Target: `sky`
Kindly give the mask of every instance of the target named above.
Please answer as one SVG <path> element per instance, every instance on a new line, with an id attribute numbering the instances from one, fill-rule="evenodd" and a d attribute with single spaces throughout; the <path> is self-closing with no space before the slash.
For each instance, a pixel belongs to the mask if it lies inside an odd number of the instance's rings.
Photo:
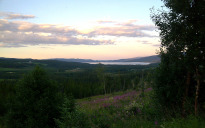
<path id="1" fill-rule="evenodd" d="M 164 5 L 160 0 L 0 0 L 0 57 L 19 58 L 47 59 L 50 58 L 79 58 L 84 59 L 107 60 L 129 58 L 155 55 L 159 49 L 160 44 L 160 40 L 158 32 L 150 17 L 150 8 L 154 7 L 157 9 Z"/>

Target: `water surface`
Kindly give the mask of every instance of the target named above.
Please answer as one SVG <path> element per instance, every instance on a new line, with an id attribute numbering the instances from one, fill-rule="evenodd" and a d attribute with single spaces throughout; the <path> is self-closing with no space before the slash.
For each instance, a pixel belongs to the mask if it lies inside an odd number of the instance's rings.
<path id="1" fill-rule="evenodd" d="M 151 63 L 143 62 L 86 62 L 84 63 L 95 64 L 99 64 L 100 63 L 106 65 L 148 65 Z"/>

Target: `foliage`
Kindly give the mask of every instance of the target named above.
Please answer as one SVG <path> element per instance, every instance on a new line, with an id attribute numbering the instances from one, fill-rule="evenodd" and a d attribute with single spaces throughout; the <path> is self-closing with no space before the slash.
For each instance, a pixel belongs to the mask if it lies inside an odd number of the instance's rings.
<path id="1" fill-rule="evenodd" d="M 0 81 L 0 123 L 2 126 L 5 125 L 5 119 L 6 115 L 8 112 L 8 107 L 10 103 L 14 99 L 15 95 L 15 86 L 14 86 L 16 82 L 15 80 L 4 80 Z"/>
<path id="2" fill-rule="evenodd" d="M 83 112 L 77 107 L 76 106 L 74 100 L 72 96 L 67 97 L 69 98 L 66 97 L 64 98 L 64 102 L 61 108 L 60 107 L 61 117 L 60 119 L 56 119 L 56 122 L 59 128 L 68 128 L 72 127 L 79 128 L 85 128 L 89 126 L 88 121 L 88 120 Z"/>
<path id="3" fill-rule="evenodd" d="M 171 118 L 173 119 L 162 123 L 160 126 L 160 128 L 203 128 L 205 125 L 205 120 L 204 120 L 200 118 L 195 117 L 191 115 L 184 119 L 185 118 Z"/>
<path id="4" fill-rule="evenodd" d="M 98 68 L 94 68 L 93 70 L 84 71 L 80 72 L 76 72 L 71 74 L 65 74 L 65 79 L 58 82 L 62 82 L 61 87 L 62 87 L 62 91 L 66 93 L 66 95 L 72 93 L 75 98 L 82 98 L 96 95 L 105 94 L 105 92 L 109 93 L 113 93 L 119 91 L 125 91 L 129 89 L 140 89 L 140 87 L 143 87 L 138 83 L 140 82 L 144 84 L 144 80 L 146 82 L 145 86 L 148 87 L 149 83 L 153 82 L 151 81 L 153 80 L 148 80 L 151 75 L 152 73 L 153 75 L 153 69 L 149 69 L 143 70 L 143 74 L 144 79 L 140 81 L 140 80 L 142 76 L 142 70 L 130 71 L 129 70 L 125 72 L 118 72 L 117 68 L 116 71 L 117 72 L 112 73 L 106 70 L 109 70 L 109 68 L 105 68 L 103 72 L 104 73 L 98 72 Z"/>
<path id="5" fill-rule="evenodd" d="M 169 55 L 167 54 L 163 54 L 162 57 L 162 61 L 159 67 L 160 68 L 157 68 L 155 76 L 156 79 L 155 80 L 154 89 L 156 93 L 155 93 L 159 103 L 166 108 L 173 109 L 174 111 L 175 107 L 179 107 L 179 105 L 181 105 L 183 93 L 183 85 L 185 84 L 186 74 L 185 70 L 183 65 L 175 63 L 176 62 L 169 62 L 172 61 L 168 59 L 169 57 Z M 163 60 L 166 59 L 168 60 Z"/>
<path id="6" fill-rule="evenodd" d="M 11 104 L 10 109 L 8 116 L 8 127 L 23 128 L 21 127 L 38 128 L 42 128 L 42 127 L 46 128 L 55 127 L 55 125 L 54 118 L 58 118 L 59 117 L 58 106 L 59 106 L 61 102 L 60 97 L 58 94 L 58 90 L 56 84 L 49 80 L 44 70 L 37 66 L 30 74 L 24 76 L 24 77 L 18 84 L 16 88 L 16 96 L 15 101 Z"/>
<path id="7" fill-rule="evenodd" d="M 167 8 L 167 11 L 163 10 L 157 12 L 159 13 L 153 13 L 151 18 L 160 31 L 161 45 L 160 51 L 159 53 L 161 57 L 161 64 L 160 64 L 156 74 L 156 79 L 154 89 L 156 92 L 156 96 L 158 100 L 162 107 L 174 110 L 175 108 L 180 108 L 183 116 L 190 110 L 185 110 L 185 104 L 192 102 L 192 104 L 195 104 L 195 116 L 198 112 L 198 108 L 205 102 L 203 92 L 205 91 L 204 84 L 205 84 L 204 79 L 205 79 L 204 75 L 205 67 L 204 69 L 205 55 L 205 49 L 204 44 L 205 39 L 204 36 L 205 24 L 204 26 L 205 18 L 205 1 L 191 0 L 162 0 Z"/>
<path id="8" fill-rule="evenodd" d="M 22 59 L 12 59 L 0 58 L 0 79 L 12 79 L 17 80 L 21 78 L 25 74 L 31 71 L 35 65 L 39 65 L 47 71 L 47 75 L 53 80 L 57 81 L 61 91 L 68 96 L 71 92 L 75 98 L 82 98 L 97 95 L 104 94 L 105 92 L 109 93 L 113 93 L 119 91 L 125 91 L 128 89 L 139 89 L 139 80 L 141 80 L 142 74 L 142 68 L 144 73 L 143 74 L 145 81 L 149 81 L 145 79 L 151 74 L 152 74 L 151 70 L 157 66 L 157 64 L 143 65 L 94 65 L 82 63 L 70 62 L 65 62 L 53 60 L 44 60 Z M 148 85 L 150 84 L 145 84 Z"/>

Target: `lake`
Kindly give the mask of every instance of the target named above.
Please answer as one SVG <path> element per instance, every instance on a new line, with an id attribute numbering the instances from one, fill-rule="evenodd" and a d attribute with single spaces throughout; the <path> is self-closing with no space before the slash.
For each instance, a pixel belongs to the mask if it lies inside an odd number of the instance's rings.
<path id="1" fill-rule="evenodd" d="M 84 63 L 95 64 L 99 64 L 100 63 L 106 65 L 148 65 L 151 63 L 143 62 L 86 62 Z"/>

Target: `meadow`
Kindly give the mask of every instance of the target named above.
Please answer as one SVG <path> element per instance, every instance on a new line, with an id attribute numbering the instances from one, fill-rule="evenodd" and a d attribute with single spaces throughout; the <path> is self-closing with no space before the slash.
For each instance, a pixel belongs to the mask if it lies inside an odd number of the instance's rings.
<path id="1" fill-rule="evenodd" d="M 96 128 L 109 128 L 107 127 L 114 128 L 155 128 L 203 128 L 205 125 L 205 120 L 201 118 L 190 115 L 186 118 L 182 118 L 179 116 L 174 118 L 168 113 L 161 113 L 160 107 L 156 104 L 153 98 L 154 93 L 152 88 L 148 88 L 143 91 L 129 90 L 125 92 L 119 92 L 107 95 L 96 96 L 77 100 L 77 104 L 80 111 L 84 112 L 88 119 L 90 126 Z"/>

